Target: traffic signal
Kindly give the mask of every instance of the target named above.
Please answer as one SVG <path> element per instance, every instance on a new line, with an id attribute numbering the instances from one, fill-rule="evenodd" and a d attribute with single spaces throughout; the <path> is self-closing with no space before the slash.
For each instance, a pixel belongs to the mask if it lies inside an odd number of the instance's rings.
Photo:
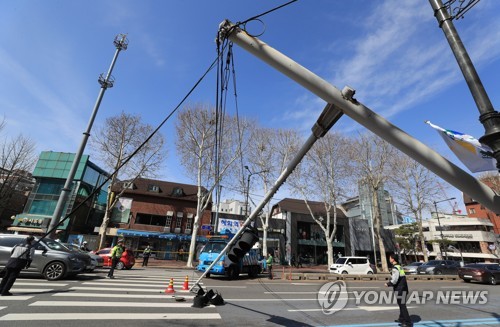
<path id="1" fill-rule="evenodd" d="M 245 256 L 259 239 L 257 231 L 253 229 L 247 227 L 245 230 L 235 242 L 234 244 L 228 252 L 228 257 L 232 262 L 237 263 Z"/>

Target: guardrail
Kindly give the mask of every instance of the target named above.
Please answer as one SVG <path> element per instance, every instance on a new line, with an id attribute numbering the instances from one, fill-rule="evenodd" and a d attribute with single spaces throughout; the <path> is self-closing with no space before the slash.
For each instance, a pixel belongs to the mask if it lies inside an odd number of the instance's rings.
<path id="1" fill-rule="evenodd" d="M 325 281 L 342 280 L 346 281 L 348 280 L 369 281 L 376 280 L 383 281 L 387 281 L 391 278 L 389 274 L 339 274 L 317 273 L 294 273 L 286 272 L 282 274 L 282 279 L 287 280 L 327 280 Z M 410 281 L 428 280 L 432 281 L 439 280 L 460 280 L 460 277 L 457 275 L 406 275 L 407 280 Z"/>

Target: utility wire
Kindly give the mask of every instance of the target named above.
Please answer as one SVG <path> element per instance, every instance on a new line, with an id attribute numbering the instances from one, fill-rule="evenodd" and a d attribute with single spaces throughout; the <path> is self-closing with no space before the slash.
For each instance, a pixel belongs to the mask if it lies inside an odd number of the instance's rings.
<path id="1" fill-rule="evenodd" d="M 238 25 L 242 24 L 243 25 L 250 21 L 255 20 L 274 11 L 275 11 L 291 4 L 299 0 L 293 0 L 267 11 L 258 15 L 252 17 L 248 19 L 237 24 Z"/>
<path id="2" fill-rule="evenodd" d="M 209 66 L 209 67 L 188 92 L 179 103 L 165 118 L 151 134 L 146 139 L 134 152 L 117 167 L 113 173 L 112 173 L 81 202 L 75 207 L 55 226 L 49 230 L 31 246 L 36 246 L 43 239 L 52 233 L 57 227 L 63 223 L 83 205 L 90 199 L 95 196 L 110 179 L 115 174 L 125 165 L 130 161 L 132 157 L 140 151 L 144 145 L 148 143 L 151 139 L 181 106 L 194 91 L 210 71 L 218 64 L 226 46 L 228 46 L 227 43 L 222 45 L 222 52 L 219 51 L 220 40 L 217 40 L 218 48 L 218 53 L 216 58 Z M 290 4 L 298 0 L 293 0 L 289 2 L 258 15 L 250 18 L 238 24 L 245 24 L 250 21 L 256 19 Z"/>
<path id="3" fill-rule="evenodd" d="M 135 151 L 134 151 L 116 168 L 114 172 L 109 175 L 103 182 L 80 203 L 75 207 L 55 226 L 51 229 L 46 232 L 41 238 L 33 244 L 33 246 L 37 245 L 41 240 L 45 238 L 58 228 L 57 227 L 63 223 L 82 206 L 90 199 L 99 192 L 102 188 L 111 178 L 115 174 L 133 158 L 151 139 L 172 116 L 181 106 L 194 91 L 198 86 L 201 82 L 214 67 L 219 59 L 218 55 L 217 58 L 210 64 L 208 68 L 205 72 L 188 92 L 182 99 L 179 103 L 164 119 L 158 126 Z"/>

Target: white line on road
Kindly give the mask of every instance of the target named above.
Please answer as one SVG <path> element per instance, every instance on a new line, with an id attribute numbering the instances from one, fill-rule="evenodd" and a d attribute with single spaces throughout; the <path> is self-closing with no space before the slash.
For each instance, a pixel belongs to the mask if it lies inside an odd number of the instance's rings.
<path id="1" fill-rule="evenodd" d="M 160 287 L 167 288 L 169 283 L 165 284 L 143 284 L 129 283 L 109 282 L 84 282 L 83 285 L 97 285 L 116 286 L 121 286 L 140 287 Z M 175 283 L 174 282 L 174 287 L 176 286 Z M 177 285 L 177 286 L 181 286 L 179 285 L 181 284 Z"/>
<path id="2" fill-rule="evenodd" d="M 183 303 L 175 302 L 169 303 L 147 302 L 113 302 L 83 301 L 39 301 L 29 304 L 29 306 L 45 306 L 68 307 L 76 306 L 89 307 L 152 307 L 175 308 L 180 308 L 191 307 L 193 303 Z M 203 308 L 212 307 L 216 307 L 212 305 L 210 305 Z"/>
<path id="3" fill-rule="evenodd" d="M 17 288 L 12 288 L 11 291 L 15 293 L 34 293 L 54 291 L 54 289 L 35 289 L 23 288 L 19 288 L 15 287 Z"/>
<path id="4" fill-rule="evenodd" d="M 178 313 L 146 313 L 142 314 L 134 313 L 126 314 L 128 313 L 94 313 L 90 314 L 86 313 L 35 313 L 31 314 L 27 313 L 22 313 L 20 314 L 10 314 L 0 317 L 0 321 L 28 321 L 51 320 L 198 320 L 221 319 L 221 316 L 217 313 L 207 313 L 203 314 L 199 313 L 188 313 L 184 314 Z"/>
<path id="5" fill-rule="evenodd" d="M 68 286 L 68 284 L 55 283 L 41 282 L 31 282 L 33 283 L 17 282 L 16 280 L 15 286 L 20 286 L 18 285 L 27 286 L 49 286 L 53 287 L 58 286 Z"/>
<path id="6" fill-rule="evenodd" d="M 396 306 L 389 307 L 385 306 L 376 307 L 368 306 L 361 306 L 357 307 L 353 307 L 345 308 L 339 311 L 354 311 L 358 310 L 371 311 L 380 311 L 393 310 L 397 310 L 400 308 Z M 290 309 L 286 311 L 293 312 L 314 312 L 323 311 L 323 309 L 319 308 L 320 309 L 316 308 L 317 309 Z M 407 307 L 410 309 L 416 307 Z"/>
<path id="7" fill-rule="evenodd" d="M 283 302 L 290 301 L 318 301 L 318 299 L 316 298 L 295 298 L 291 299 L 287 298 L 273 298 L 271 299 L 223 299 L 227 302 L 278 302 L 285 301 Z M 349 298 L 342 297 L 340 298 L 337 299 L 347 299 Z"/>
<path id="8" fill-rule="evenodd" d="M 0 297 L 0 301 L 23 301 L 28 300 L 34 297 L 32 296 L 17 296 L 15 293 L 14 296 L 2 297 Z"/>
<path id="9" fill-rule="evenodd" d="M 330 294 L 330 292 L 317 292 L 319 291 L 313 292 L 302 292 L 298 291 L 300 292 L 264 292 L 264 294 Z M 340 294 L 348 294 L 348 293 L 352 294 L 355 292 L 340 292 Z M 335 292 L 336 294 L 338 293 L 336 292 Z"/>
<path id="10" fill-rule="evenodd" d="M 86 297 L 93 298 L 91 297 L 102 298 L 133 298 L 154 299 L 174 299 L 175 295 L 168 294 L 161 295 L 139 294 L 114 294 L 92 293 L 56 293 L 51 296 L 60 297 Z M 194 298 L 194 296 L 181 294 L 181 297 L 188 299 Z"/>
<path id="11" fill-rule="evenodd" d="M 151 289 L 137 288 L 119 289 L 113 288 L 93 287 L 72 287 L 70 289 L 75 290 L 79 290 L 100 291 L 113 291 L 134 292 L 150 292 L 155 293 L 153 292 L 160 293 L 164 293 L 166 289 Z M 190 292 L 187 290 L 178 290 L 175 292 L 188 293 Z"/>

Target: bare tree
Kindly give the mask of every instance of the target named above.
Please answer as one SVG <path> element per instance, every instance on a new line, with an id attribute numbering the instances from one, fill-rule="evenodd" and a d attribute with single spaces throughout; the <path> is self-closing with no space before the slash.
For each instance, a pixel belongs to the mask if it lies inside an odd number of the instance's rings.
<path id="1" fill-rule="evenodd" d="M 411 158 L 396 150 L 390 159 L 391 174 L 388 182 L 393 185 L 392 190 L 400 203 L 401 207 L 405 212 L 410 213 L 416 218 L 417 222 L 420 246 L 424 256 L 424 260 L 428 262 L 425 240 L 422 227 L 423 211 L 431 208 L 433 201 L 439 193 L 440 188 L 436 175 Z"/>
<path id="2" fill-rule="evenodd" d="M 348 149 L 352 147 L 350 140 L 338 133 L 329 133 L 317 141 L 304 160 L 294 173 L 290 181 L 292 188 L 300 193 L 305 203 L 312 218 L 318 225 L 322 231 L 327 247 L 328 266 L 334 263 L 333 241 L 337 232 L 337 211 L 342 200 L 346 198 L 353 191 L 352 186 L 351 173 L 349 167 L 349 159 L 345 154 Z M 320 211 L 312 206 L 309 201 L 315 199 L 321 202 L 323 207 Z M 326 218 L 322 216 L 326 214 Z"/>
<path id="3" fill-rule="evenodd" d="M 31 172 L 36 162 L 37 158 L 35 151 L 36 146 L 33 140 L 20 134 L 19 135 L 10 139 L 11 140 L 5 139 L 0 144 L 0 215 L 8 205 L 16 191 L 25 191 L 20 189 L 24 178 L 29 172 Z M 5 120 L 0 121 L 0 131 L 5 127 Z"/>
<path id="4" fill-rule="evenodd" d="M 293 155 L 298 151 L 300 144 L 300 137 L 295 131 L 291 130 L 264 128 L 253 129 L 251 136 L 251 140 L 244 154 L 247 158 L 249 168 L 252 172 L 257 174 L 262 182 L 262 189 L 264 194 L 266 194 L 283 171 Z M 263 231 L 263 239 L 262 250 L 265 257 L 267 256 L 267 236 L 269 227 L 270 211 L 270 203 L 266 204 L 265 215 L 260 215 L 259 217 Z"/>
<path id="5" fill-rule="evenodd" d="M 247 145 L 241 143 L 246 139 L 244 135 L 247 130 L 248 123 L 227 115 L 218 115 L 213 107 L 205 104 L 193 104 L 185 107 L 179 114 L 176 123 L 176 146 L 181 162 L 189 176 L 195 179 L 198 187 L 197 198 L 197 209 L 193 224 L 191 241 L 187 263 L 188 268 L 193 266 L 196 244 L 196 237 L 199 227 L 200 220 L 204 211 L 210 203 L 213 190 L 222 181 L 224 176 L 232 172 L 234 161 L 241 156 L 241 149 Z"/>
<path id="6" fill-rule="evenodd" d="M 162 135 L 157 133 L 145 144 L 141 148 L 137 153 L 134 153 L 152 133 L 153 129 L 150 125 L 143 123 L 140 116 L 129 114 L 122 112 L 121 114 L 106 119 L 105 123 L 97 129 L 94 140 L 93 138 L 90 144 L 99 159 L 112 173 L 108 188 L 106 208 L 104 218 L 99 230 L 100 239 L 99 244 L 99 248 L 103 247 L 106 236 L 106 230 L 109 224 L 113 208 L 125 190 L 127 183 L 117 183 L 121 180 L 126 180 L 132 182 L 138 177 L 152 178 L 156 177 L 166 155 L 166 151 L 164 147 L 164 139 Z M 115 193 L 112 188 L 121 184 L 121 190 Z"/>
<path id="7" fill-rule="evenodd" d="M 390 170 L 389 159 L 393 156 L 395 149 L 389 144 L 382 139 L 374 135 L 361 135 L 355 142 L 350 156 L 354 166 L 352 171 L 357 175 L 361 182 L 366 184 L 369 188 L 371 194 L 373 207 L 371 211 L 373 213 L 372 217 L 376 242 L 380 252 L 382 268 L 384 272 L 388 271 L 385 247 L 381 233 L 382 227 L 381 211 L 378 194 L 386 181 L 391 174 Z"/>

